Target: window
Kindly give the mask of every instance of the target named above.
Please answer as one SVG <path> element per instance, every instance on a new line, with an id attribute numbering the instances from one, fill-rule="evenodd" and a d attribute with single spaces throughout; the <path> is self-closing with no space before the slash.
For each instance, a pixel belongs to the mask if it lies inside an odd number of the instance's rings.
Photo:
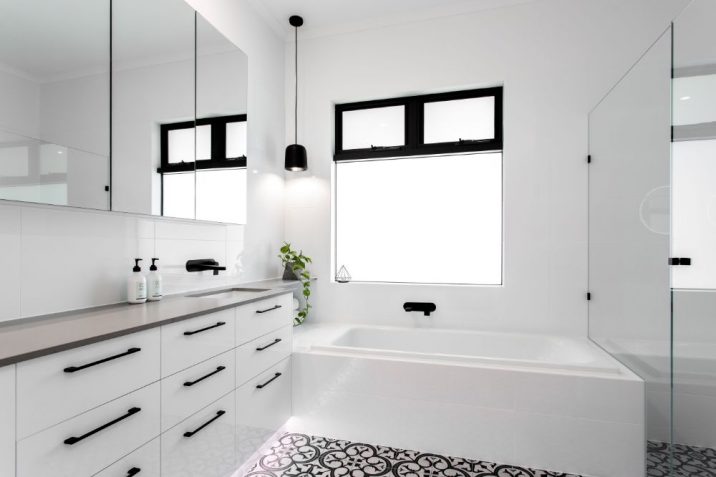
<path id="1" fill-rule="evenodd" d="M 204 118 L 192 121 L 160 125 L 161 166 L 158 170 L 162 179 L 162 215 L 166 216 L 237 223 L 245 223 L 246 205 L 245 193 L 246 183 L 247 119 L 246 114 L 220 117 Z"/>
<path id="2" fill-rule="evenodd" d="M 490 88 L 451 93 L 336 105 L 335 200 L 335 269 L 346 266 L 354 282 L 381 282 L 435 284 L 502 285 L 502 88 Z"/>

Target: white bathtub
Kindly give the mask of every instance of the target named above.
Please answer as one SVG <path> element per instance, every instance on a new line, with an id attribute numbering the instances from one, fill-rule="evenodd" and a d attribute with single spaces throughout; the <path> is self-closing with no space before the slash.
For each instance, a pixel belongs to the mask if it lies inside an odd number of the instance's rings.
<path id="1" fill-rule="evenodd" d="M 644 382 L 587 339 L 450 330 L 393 328 L 388 327 L 312 325 L 299 327 L 294 336 L 293 373 L 293 417 L 289 423 L 289 430 L 361 442 L 591 476 L 632 477 L 645 475 Z"/>
<path id="2" fill-rule="evenodd" d="M 381 357 L 451 363 L 496 365 L 545 369 L 551 370 L 597 372 L 610 374 L 622 372 L 622 367 L 614 360 L 595 345 L 587 340 L 536 335 L 480 332 L 433 329 L 414 329 L 357 326 L 334 329 L 334 333 L 324 333 L 323 339 L 308 345 L 315 351 L 337 352 L 359 356 Z"/>

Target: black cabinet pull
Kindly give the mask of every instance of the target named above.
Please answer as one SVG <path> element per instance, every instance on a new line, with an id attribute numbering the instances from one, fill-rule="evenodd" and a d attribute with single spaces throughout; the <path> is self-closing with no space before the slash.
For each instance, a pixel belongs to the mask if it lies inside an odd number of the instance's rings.
<path id="1" fill-rule="evenodd" d="M 276 305 L 272 307 L 267 309 L 261 310 L 256 310 L 256 313 L 260 314 L 275 310 L 276 309 L 282 308 L 282 305 Z"/>
<path id="2" fill-rule="evenodd" d="M 197 330 L 184 332 L 184 336 L 189 336 L 205 331 L 222 326 L 226 324 L 225 322 L 218 322 L 214 325 L 210 326 Z"/>
<path id="3" fill-rule="evenodd" d="M 183 436 L 188 438 L 191 437 L 222 416 L 227 412 L 223 410 L 219 410 L 214 417 L 193 431 L 189 431 L 184 433 Z"/>
<path id="4" fill-rule="evenodd" d="M 128 472 L 126 477 L 131 477 L 140 473 L 141 471 L 141 469 L 137 467 L 132 467 Z"/>
<path id="5" fill-rule="evenodd" d="M 194 385 L 220 372 L 226 369 L 225 366 L 220 366 L 216 368 L 216 370 L 204 376 L 193 381 L 188 381 L 183 384 L 184 386 L 189 387 Z"/>
<path id="6" fill-rule="evenodd" d="M 273 377 L 264 383 L 260 384 L 256 386 L 257 389 L 261 389 L 265 387 L 282 375 L 282 373 L 278 372 L 277 371 Z"/>
<path id="7" fill-rule="evenodd" d="M 141 411 L 141 408 L 133 407 L 128 410 L 126 414 L 103 425 L 79 437 L 70 437 L 64 440 L 64 444 L 73 445 L 121 421 Z"/>
<path id="8" fill-rule="evenodd" d="M 256 351 L 262 351 L 269 348 L 282 341 L 282 339 L 278 338 L 277 337 L 274 341 L 266 345 L 259 347 L 256 348 Z"/>
<path id="9" fill-rule="evenodd" d="M 64 371 L 66 373 L 72 373 L 94 366 L 119 358 L 133 354 L 141 351 L 141 348 L 129 348 L 126 352 L 106 358 L 87 364 L 80 366 L 73 366 L 65 368 Z"/>

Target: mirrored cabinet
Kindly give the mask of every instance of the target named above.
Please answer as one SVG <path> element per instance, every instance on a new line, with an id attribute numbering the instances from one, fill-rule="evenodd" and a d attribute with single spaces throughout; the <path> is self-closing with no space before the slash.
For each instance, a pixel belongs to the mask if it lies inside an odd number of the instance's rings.
<path id="1" fill-rule="evenodd" d="M 0 199 L 231 223 L 246 223 L 247 111 L 247 56 L 182 0 L 65 0 L 47 3 L 40 0 L 3 0 L 0 4 L 0 128 Z"/>

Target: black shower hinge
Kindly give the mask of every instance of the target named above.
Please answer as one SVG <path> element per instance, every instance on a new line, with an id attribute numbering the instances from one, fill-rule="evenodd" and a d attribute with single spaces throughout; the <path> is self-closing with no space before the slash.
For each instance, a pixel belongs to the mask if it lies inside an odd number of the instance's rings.
<path id="1" fill-rule="evenodd" d="M 592 162 L 592 158 L 591 155 L 588 155 L 587 158 L 587 163 L 591 163 Z"/>
<path id="2" fill-rule="evenodd" d="M 691 258 L 687 257 L 671 257 L 673 258 L 669 258 L 669 265 L 672 265 L 677 266 L 675 265 L 690 266 L 691 264 Z"/>
<path id="3" fill-rule="evenodd" d="M 591 299 L 591 292 L 587 292 L 586 295 L 587 302 L 588 301 L 592 300 Z"/>

